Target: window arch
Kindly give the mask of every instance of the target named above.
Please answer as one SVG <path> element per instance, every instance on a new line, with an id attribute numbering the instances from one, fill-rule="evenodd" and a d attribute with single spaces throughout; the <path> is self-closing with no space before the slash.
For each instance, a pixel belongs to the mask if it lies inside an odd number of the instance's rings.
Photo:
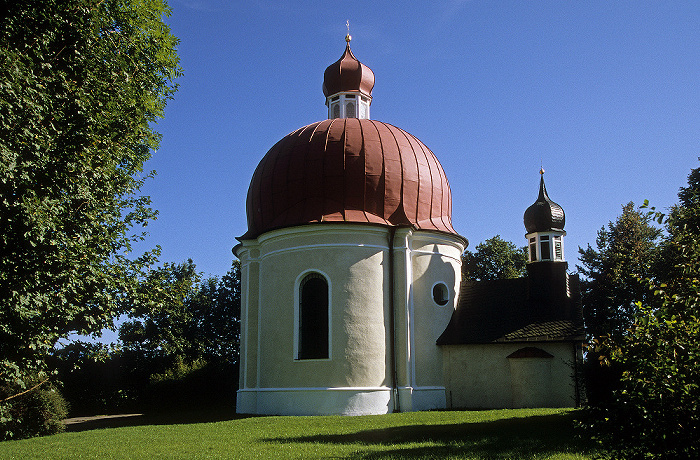
<path id="1" fill-rule="evenodd" d="M 318 273 L 308 273 L 299 284 L 298 309 L 298 322 L 297 359 L 329 359 L 329 292 L 328 283 L 325 277 Z"/>

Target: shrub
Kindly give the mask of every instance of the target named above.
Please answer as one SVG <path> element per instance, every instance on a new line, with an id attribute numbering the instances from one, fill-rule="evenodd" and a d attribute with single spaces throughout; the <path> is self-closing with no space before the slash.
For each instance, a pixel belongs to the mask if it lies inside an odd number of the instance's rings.
<path id="1" fill-rule="evenodd" d="M 0 390 L 0 395 L 7 399 L 0 403 L 0 440 L 25 438 L 58 433 L 64 430 L 63 419 L 68 415 L 68 404 L 55 386 L 48 382 L 41 384 L 35 380 L 27 383 L 26 387 L 33 389 L 22 394 L 24 390 L 17 385 L 4 385 Z"/>

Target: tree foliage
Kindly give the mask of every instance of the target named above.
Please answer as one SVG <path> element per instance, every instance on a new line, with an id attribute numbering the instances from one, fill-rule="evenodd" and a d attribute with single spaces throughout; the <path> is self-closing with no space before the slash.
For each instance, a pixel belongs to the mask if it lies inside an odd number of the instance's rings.
<path id="1" fill-rule="evenodd" d="M 513 243 L 501 239 L 499 234 L 477 245 L 473 253 L 467 250 L 463 255 L 463 279 L 477 281 L 517 278 L 526 274 L 527 254 L 525 247 L 519 248 Z"/>
<path id="2" fill-rule="evenodd" d="M 589 244 L 586 250 L 579 248 L 579 258 L 581 265 L 577 265 L 578 272 L 584 277 L 582 284 L 582 299 L 584 319 L 588 336 L 592 339 L 609 335 L 621 337 L 632 324 L 637 311 L 636 302 L 647 299 L 649 295 L 647 286 L 639 280 L 651 277 L 657 256 L 661 230 L 653 226 L 650 216 L 636 209 L 635 204 L 631 202 L 622 207 L 622 213 L 617 219 L 598 231 L 595 250 Z"/>
<path id="3" fill-rule="evenodd" d="M 132 242 L 143 237 L 139 228 L 155 217 L 147 197 L 138 195 L 142 183 L 153 174 L 141 171 L 144 163 L 158 146 L 159 136 L 151 127 L 176 89 L 173 79 L 180 75 L 175 39 L 161 19 L 170 12 L 163 0 L 27 0 L 5 3 L 0 16 L 0 258 L 0 381 L 22 388 L 31 376 L 44 374 L 44 358 L 57 340 L 72 331 L 87 335 L 108 326 L 127 298 L 134 300 L 140 270 L 154 260 L 152 252 L 135 259 L 127 258 Z"/>
<path id="4" fill-rule="evenodd" d="M 637 312 L 626 334 L 619 337 L 611 336 L 599 342 L 597 350 L 605 364 L 618 366 L 622 371 L 618 389 L 606 404 L 595 410 L 590 427 L 611 458 L 698 458 L 700 454 L 700 303 L 700 229 L 698 218 L 700 214 L 700 168 L 691 171 L 688 187 L 682 188 L 679 194 L 680 202 L 672 210 L 665 222 L 669 235 L 662 244 L 664 257 L 673 257 L 662 265 L 670 269 L 657 272 L 655 278 L 647 278 L 646 283 L 652 295 L 636 302 Z M 648 214 L 662 220 L 662 216 L 653 212 Z"/>
<path id="5" fill-rule="evenodd" d="M 122 324 L 119 330 L 119 337 L 125 350 L 142 356 L 146 360 L 158 360 L 171 364 L 179 361 L 191 363 L 197 361 L 237 363 L 239 354 L 240 290 L 240 262 L 234 261 L 230 270 L 220 279 L 213 276 L 202 281 L 191 259 L 181 264 L 168 264 L 151 272 L 144 284 L 150 290 L 155 291 L 156 302 L 133 309 L 131 313 L 132 319 Z"/>

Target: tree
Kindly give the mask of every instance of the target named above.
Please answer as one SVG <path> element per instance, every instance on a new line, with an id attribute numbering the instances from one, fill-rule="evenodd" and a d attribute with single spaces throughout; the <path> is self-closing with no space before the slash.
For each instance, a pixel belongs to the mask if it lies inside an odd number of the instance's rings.
<path id="1" fill-rule="evenodd" d="M 112 324 L 112 319 L 128 299 L 134 299 L 141 269 L 154 261 L 154 252 L 134 259 L 129 257 L 132 242 L 143 238 L 142 230 L 135 229 L 156 216 L 147 197 L 138 195 L 141 185 L 152 173 L 142 174 L 143 164 L 158 146 L 159 136 L 150 126 L 162 115 L 166 102 L 177 88 L 173 81 L 181 73 L 175 48 L 177 42 L 161 19 L 170 12 L 163 0 L 27 0 L 5 3 L 0 18 L 0 262 L 0 382 L 8 383 L 0 396 L 0 412 L 9 393 L 22 391 L 33 377 L 45 380 L 45 356 L 58 340 L 73 331 L 88 335 Z"/>
<path id="2" fill-rule="evenodd" d="M 607 404 L 597 411 L 590 425 L 595 435 L 612 458 L 697 458 L 700 454 L 700 304 L 700 229 L 698 217 L 700 213 L 700 168 L 691 171 L 688 187 L 680 188 L 679 201 L 665 221 L 669 236 L 663 243 L 664 255 L 674 257 L 666 267 L 673 267 L 669 272 L 659 271 L 654 279 L 645 280 L 652 295 L 636 303 L 638 310 L 627 334 L 601 341 L 597 350 L 605 363 L 618 366 L 622 371 L 619 388 Z M 649 215 L 662 220 L 663 216 L 653 212 Z"/>
<path id="3" fill-rule="evenodd" d="M 144 284 L 144 288 L 155 292 L 154 302 L 132 310 L 131 315 L 133 319 L 122 324 L 118 334 L 124 350 L 141 355 L 145 360 L 153 362 L 159 361 L 167 367 L 178 361 L 188 363 L 196 361 L 238 363 L 239 354 L 240 288 L 240 262 L 234 261 L 230 270 L 222 278 L 210 277 L 202 281 L 191 259 L 181 264 L 167 264 L 151 272 Z M 153 372 L 160 372 L 154 367 Z"/>
<path id="4" fill-rule="evenodd" d="M 622 213 L 614 222 L 610 222 L 598 231 L 595 250 L 590 245 L 584 250 L 579 248 L 581 266 L 577 265 L 578 272 L 584 276 L 581 285 L 584 323 L 589 341 L 594 346 L 586 353 L 583 370 L 588 405 L 598 406 L 606 403 L 619 383 L 622 370 L 619 366 L 600 366 L 601 355 L 595 350 L 595 344 L 609 337 L 621 339 L 632 325 L 638 310 L 636 302 L 650 297 L 647 286 L 641 279 L 651 276 L 655 262 L 658 258 L 658 241 L 662 231 L 653 226 L 650 216 L 640 211 L 631 202 L 622 207 Z"/>
<path id="5" fill-rule="evenodd" d="M 236 389 L 239 359 L 240 321 L 240 262 L 234 261 L 228 273 L 221 278 L 212 277 L 202 280 L 191 259 L 181 264 L 167 264 L 151 273 L 143 283 L 143 288 L 154 292 L 154 302 L 131 311 L 132 319 L 120 325 L 119 336 L 122 345 L 121 358 L 132 369 L 126 369 L 139 389 L 138 399 L 145 405 L 191 405 L 194 400 L 199 404 L 218 404 L 231 398 Z"/>
<path id="6" fill-rule="evenodd" d="M 649 298 L 648 287 L 639 280 L 650 277 L 658 257 L 658 244 L 662 231 L 652 225 L 650 216 L 636 209 L 635 204 L 631 202 L 622 207 L 622 213 L 615 222 L 610 222 L 598 231 L 595 250 L 589 244 L 586 250 L 579 248 L 581 266 L 577 265 L 578 272 L 584 277 L 582 284 L 582 299 L 584 320 L 587 333 L 590 339 L 611 335 L 620 338 L 633 322 L 637 308 L 635 302 Z"/>
<path id="7" fill-rule="evenodd" d="M 502 240 L 499 234 L 477 245 L 474 253 L 467 250 L 463 255 L 463 279 L 477 281 L 516 278 L 524 276 L 526 272 L 525 268 L 527 263 L 527 252 L 525 247 L 519 248 L 513 243 Z"/>

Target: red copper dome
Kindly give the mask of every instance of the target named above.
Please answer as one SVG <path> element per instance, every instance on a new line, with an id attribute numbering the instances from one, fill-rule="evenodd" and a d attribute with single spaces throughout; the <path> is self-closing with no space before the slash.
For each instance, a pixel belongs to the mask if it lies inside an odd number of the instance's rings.
<path id="1" fill-rule="evenodd" d="M 318 222 L 343 222 L 374 223 L 386 225 L 410 225 L 419 230 L 433 230 L 455 234 L 451 221 L 451 193 L 445 173 L 434 154 L 420 141 L 410 134 L 394 126 L 374 120 L 349 118 L 320 121 L 299 129 L 283 138 L 270 149 L 258 165 L 251 181 L 247 197 L 248 232 L 241 239 L 252 239 L 269 230 Z"/>
<path id="2" fill-rule="evenodd" d="M 323 92 L 326 97 L 341 92 L 347 92 L 358 91 L 370 97 L 375 81 L 374 74 L 371 69 L 363 64 L 353 55 L 348 42 L 344 53 L 340 59 L 326 68 L 324 75 Z"/>

